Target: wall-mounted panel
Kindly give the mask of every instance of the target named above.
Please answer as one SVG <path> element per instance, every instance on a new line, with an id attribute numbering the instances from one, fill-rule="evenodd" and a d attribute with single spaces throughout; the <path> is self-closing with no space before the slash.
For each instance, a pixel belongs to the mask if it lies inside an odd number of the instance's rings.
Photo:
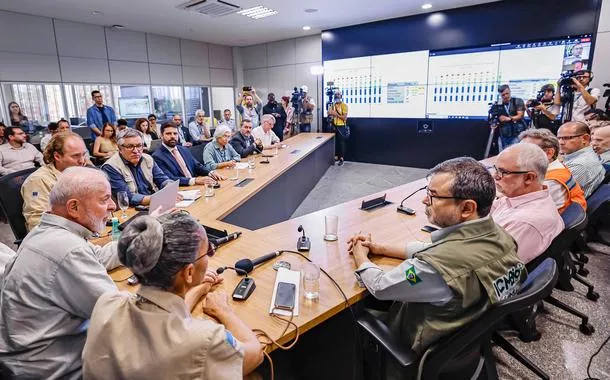
<path id="1" fill-rule="evenodd" d="M 105 36 L 103 27 L 94 25 L 73 22 L 61 20 L 54 20 L 57 43 L 57 48 L 60 56 L 75 57 L 94 58 L 107 59 L 107 52 Z"/>
<path id="2" fill-rule="evenodd" d="M 180 48 L 180 44 L 179 39 L 175 38 L 151 34 L 147 34 L 146 38 L 148 50 L 148 58 L 149 62 L 154 63 L 181 65 Z"/>
<path id="3" fill-rule="evenodd" d="M 321 35 L 315 35 L 296 39 L 296 57 L 295 59 L 296 63 L 300 63 L 317 62 L 322 60 L 322 44 Z"/>
<path id="4" fill-rule="evenodd" d="M 60 57 L 60 63 L 63 82 L 86 83 L 110 83 L 110 78 L 109 71 L 108 60 L 104 59 L 82 58 L 66 57 Z"/>
<path id="5" fill-rule="evenodd" d="M 231 47 L 211 44 L 209 46 L 209 62 L 211 68 L 217 68 L 232 69 L 233 65 L 232 58 L 232 51 Z"/>
<path id="6" fill-rule="evenodd" d="M 111 80 L 113 83 L 134 84 L 150 84 L 149 68 L 147 63 L 116 61 L 109 61 L 110 67 Z"/>
<path id="7" fill-rule="evenodd" d="M 181 49 L 182 65 L 189 66 L 209 67 L 209 45 L 206 43 L 196 41 L 180 39 Z"/>
<path id="8" fill-rule="evenodd" d="M 256 45 L 242 48 L 242 52 L 243 64 L 244 69 L 250 69 L 267 67 L 267 47 L 266 43 L 261 45 Z"/>
<path id="9" fill-rule="evenodd" d="M 183 77 L 184 85 L 210 85 L 210 70 L 205 67 L 187 66 L 183 66 Z"/>
<path id="10" fill-rule="evenodd" d="M 143 62 L 147 62 L 148 60 L 147 54 L 146 37 L 144 33 L 124 30 L 118 30 L 110 28 L 106 28 L 106 35 L 108 50 L 108 56 L 110 60 L 117 60 Z"/>
<path id="11" fill-rule="evenodd" d="M 0 80 L 5 81 L 18 81 L 41 82 L 57 82 L 61 80 L 59 66 L 57 56 L 42 55 L 36 54 L 12 53 L 2 53 L 0 56 Z"/>
<path id="12" fill-rule="evenodd" d="M 296 64 L 295 57 L 296 51 L 296 46 L 295 39 L 286 40 L 270 43 L 267 44 L 267 61 L 269 66 L 278 66 L 292 64 Z"/>
<path id="13" fill-rule="evenodd" d="M 221 69 L 211 68 L 210 71 L 211 85 L 216 86 L 234 86 L 233 71 L 229 69 Z"/>
<path id="14" fill-rule="evenodd" d="M 56 47 L 52 19 L 9 12 L 0 11 L 0 23 L 2 31 L 2 36 L 0 39 L 0 51 L 5 52 L 13 52 L 56 55 Z"/>
<path id="15" fill-rule="evenodd" d="M 156 85 L 182 85 L 182 73 L 181 66 L 177 65 L 169 65 L 157 64 L 149 63 L 150 72 L 150 76 L 151 84 Z"/>

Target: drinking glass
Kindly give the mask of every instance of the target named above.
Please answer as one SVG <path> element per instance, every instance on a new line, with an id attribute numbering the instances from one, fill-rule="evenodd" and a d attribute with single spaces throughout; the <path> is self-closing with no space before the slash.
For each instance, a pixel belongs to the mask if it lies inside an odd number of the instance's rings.
<path id="1" fill-rule="evenodd" d="M 236 165 L 235 170 L 235 176 L 230 178 L 230 180 L 235 181 L 239 179 L 239 169 Z"/>
<path id="2" fill-rule="evenodd" d="M 119 207 L 122 211 L 122 216 L 121 214 L 122 219 L 127 219 L 127 216 L 126 211 L 129 207 L 129 199 L 128 195 L 126 191 L 119 191 L 117 194 L 117 202 Z"/>
<path id="3" fill-rule="evenodd" d="M 328 215 L 326 216 L 325 217 L 325 231 L 324 240 L 329 241 L 336 241 L 338 238 L 338 216 L 334 215 Z"/>
<path id="4" fill-rule="evenodd" d="M 308 262 L 303 265 L 302 269 L 304 294 L 305 298 L 311 300 L 319 298 L 320 288 L 320 269 L 317 265 L 313 263 Z"/>
<path id="5" fill-rule="evenodd" d="M 215 194 L 213 185 L 211 185 L 205 184 L 204 196 L 207 197 L 211 197 Z"/>
<path id="6" fill-rule="evenodd" d="M 253 157 L 248 159 L 248 168 L 250 169 L 254 169 L 255 167 L 255 158 Z"/>

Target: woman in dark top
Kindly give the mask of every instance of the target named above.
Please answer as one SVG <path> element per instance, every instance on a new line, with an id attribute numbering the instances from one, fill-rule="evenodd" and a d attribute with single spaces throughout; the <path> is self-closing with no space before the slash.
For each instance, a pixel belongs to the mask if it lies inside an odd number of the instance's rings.
<path id="1" fill-rule="evenodd" d="M 144 152 L 148 153 L 150 149 L 152 140 L 155 140 L 159 138 L 151 124 L 146 118 L 138 118 L 135 123 L 135 129 L 143 134 L 143 143 L 145 147 Z"/>
<path id="2" fill-rule="evenodd" d="M 23 115 L 20 107 L 18 103 L 13 101 L 8 104 L 8 109 L 10 120 L 11 127 L 12 126 L 22 126 L 28 123 L 28 118 L 24 115 Z"/>

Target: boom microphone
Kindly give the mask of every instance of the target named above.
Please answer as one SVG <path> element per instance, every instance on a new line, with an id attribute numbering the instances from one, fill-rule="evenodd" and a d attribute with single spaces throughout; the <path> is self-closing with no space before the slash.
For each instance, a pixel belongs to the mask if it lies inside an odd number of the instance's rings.
<path id="1" fill-rule="evenodd" d="M 247 259 L 241 259 L 235 263 L 235 268 L 245 271 L 246 273 L 250 273 L 254 268 L 254 267 L 272 259 L 280 255 L 282 251 L 275 251 L 266 255 L 253 259 L 255 260 Z"/>
<path id="2" fill-rule="evenodd" d="M 220 245 L 236 239 L 241 235 L 241 232 L 234 232 L 236 233 L 228 234 L 227 236 L 220 238 L 210 239 L 215 246 L 217 247 Z"/>

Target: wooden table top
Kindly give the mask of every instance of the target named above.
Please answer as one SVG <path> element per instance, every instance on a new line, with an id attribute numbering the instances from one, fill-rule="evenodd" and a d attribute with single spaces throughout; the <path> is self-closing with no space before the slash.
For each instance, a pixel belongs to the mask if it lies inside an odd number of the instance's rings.
<path id="1" fill-rule="evenodd" d="M 240 170 L 240 178 L 250 177 L 255 180 L 243 188 L 234 187 L 234 181 L 224 180 L 213 198 L 202 197 L 186 209 L 203 224 L 231 232 L 242 231 L 241 237 L 219 248 L 216 255 L 210 259 L 210 269 L 233 264 L 241 258 L 255 258 L 276 250 L 296 250 L 296 242 L 300 235 L 297 231 L 298 225 L 303 225 L 307 235 L 311 240 L 311 250 L 304 254 L 329 273 L 337 282 L 352 304 L 365 296 L 365 289 L 359 287 L 354 276 L 355 265 L 347 250 L 346 242 L 349 236 L 360 231 L 371 232 L 374 240 L 391 244 L 404 244 L 411 240 L 429 241 L 429 234 L 419 230 L 427 221 L 421 200 L 424 195 L 422 190 L 404 203 L 418 212 L 414 217 L 396 211 L 396 207 L 404 197 L 424 185 L 423 179 L 385 191 L 341 204 L 300 217 L 253 231 L 220 221 L 276 178 L 330 139 L 333 134 L 298 134 L 284 142 L 289 146 L 280 150 L 277 157 L 270 158 L 271 163 L 266 165 L 257 164 L 254 170 Z M 230 301 L 233 308 L 250 327 L 262 329 L 283 344 L 294 337 L 294 332 L 291 328 L 283 337 L 278 337 L 286 325 L 268 315 L 276 274 L 271 265 L 279 259 L 290 262 L 293 270 L 300 270 L 305 260 L 295 254 L 283 253 L 281 257 L 259 266 L 250 274 L 256 281 L 256 289 L 246 302 Z M 300 315 L 293 319 L 303 333 L 346 308 L 343 297 L 328 278 L 321 274 L 319 300 L 310 301 L 299 295 Z M 323 241 L 325 215 L 337 215 L 339 219 L 338 241 L 333 242 Z M 385 194 L 393 204 L 369 211 L 358 210 L 362 200 Z M 127 268 L 119 268 L 109 273 L 120 289 L 134 292 L 138 287 L 128 285 L 126 280 L 131 274 Z M 230 295 L 240 279 L 233 270 L 223 272 L 224 282 L 216 287 Z M 399 260 L 387 258 L 373 258 L 381 266 L 389 267 L 397 264 Z M 223 169 L 218 172 L 228 178 L 234 176 L 234 169 Z M 201 316 L 202 310 L 198 304 L 193 314 Z M 107 243 L 108 238 L 98 239 L 97 244 Z M 300 150 L 295 154 L 290 154 L 295 150 Z M 136 213 L 129 209 L 129 214 Z"/>

